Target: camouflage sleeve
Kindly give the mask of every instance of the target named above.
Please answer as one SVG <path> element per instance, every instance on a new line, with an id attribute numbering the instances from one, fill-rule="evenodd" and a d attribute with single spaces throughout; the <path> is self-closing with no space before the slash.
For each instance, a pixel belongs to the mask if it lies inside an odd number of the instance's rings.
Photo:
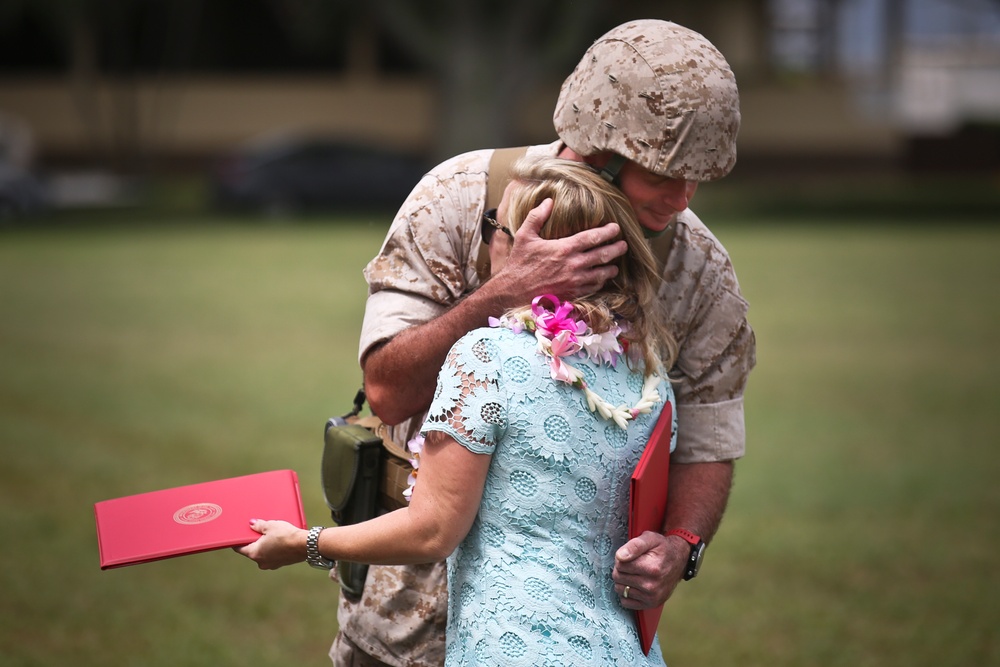
<path id="1" fill-rule="evenodd" d="M 712 366 L 696 379 L 685 378 L 676 386 L 678 399 L 678 446 L 672 460 L 681 463 L 693 463 L 732 460 L 742 457 L 745 452 L 745 432 L 743 392 L 749 373 L 755 363 L 755 340 L 753 331 L 748 323 L 744 322 L 729 345 Z M 734 397 L 714 400 L 720 395 Z"/>
<path id="2" fill-rule="evenodd" d="M 665 280 L 669 287 L 664 296 L 671 323 L 680 343 L 680 352 L 671 375 L 679 381 L 675 385 L 678 407 L 678 445 L 672 460 L 681 463 L 691 463 L 730 460 L 741 457 L 745 450 L 743 394 L 749 374 L 755 364 L 755 336 L 747 319 L 748 305 L 741 294 L 734 270 L 727 253 L 713 236 L 695 225 L 695 229 L 677 229 L 686 252 L 671 255 L 665 271 Z"/>
<path id="3" fill-rule="evenodd" d="M 369 289 L 359 347 L 359 360 L 373 345 L 390 338 L 407 328 L 433 319 L 453 305 L 460 297 L 478 286 L 473 249 L 478 247 L 478 219 L 483 203 L 488 152 L 479 151 L 454 158 L 438 166 L 421 180 L 399 210 L 378 254 L 365 268 L 364 273 Z"/>

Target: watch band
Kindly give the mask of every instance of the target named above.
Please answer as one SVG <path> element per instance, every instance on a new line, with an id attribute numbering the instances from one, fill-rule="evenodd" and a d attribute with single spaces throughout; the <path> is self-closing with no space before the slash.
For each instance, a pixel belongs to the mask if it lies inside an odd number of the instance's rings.
<path id="1" fill-rule="evenodd" d="M 308 531 L 306 543 L 306 560 L 309 565 L 317 569 L 330 570 L 335 567 L 336 562 L 325 558 L 319 551 L 319 547 L 318 542 L 320 534 L 326 527 L 318 526 L 312 528 Z"/>
<path id="2" fill-rule="evenodd" d="M 684 529 L 673 529 L 664 534 L 667 536 L 675 535 L 682 538 L 691 545 L 690 553 L 683 576 L 684 580 L 688 581 L 697 576 L 701 566 L 706 544 L 698 535 Z"/>
<path id="3" fill-rule="evenodd" d="M 693 533 L 684 529 L 670 529 L 666 534 L 666 536 L 677 535 L 692 545 L 696 545 L 702 541 L 700 537 Z"/>

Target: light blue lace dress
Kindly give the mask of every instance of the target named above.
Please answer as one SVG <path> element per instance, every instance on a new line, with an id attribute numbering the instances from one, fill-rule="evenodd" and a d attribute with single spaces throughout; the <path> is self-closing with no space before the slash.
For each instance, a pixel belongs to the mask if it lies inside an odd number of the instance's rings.
<path id="1" fill-rule="evenodd" d="M 582 391 L 551 379 L 546 360 L 537 353 L 534 335 L 484 327 L 469 333 L 454 345 L 439 376 L 437 391 L 422 432 L 443 431 L 472 452 L 492 455 L 480 510 L 468 535 L 448 560 L 449 603 L 446 665 L 562 666 L 597 665 L 664 665 L 657 640 L 647 657 L 641 651 L 633 613 L 621 607 L 611 579 L 615 551 L 626 542 L 629 479 L 663 405 L 638 418 L 625 430 L 589 411 Z M 614 368 L 573 357 L 570 362 L 582 371 L 589 386 L 614 405 L 635 405 L 641 394 L 643 375 L 630 372 L 623 360 Z M 663 381 L 658 388 L 661 397 L 674 401 L 669 384 Z"/>

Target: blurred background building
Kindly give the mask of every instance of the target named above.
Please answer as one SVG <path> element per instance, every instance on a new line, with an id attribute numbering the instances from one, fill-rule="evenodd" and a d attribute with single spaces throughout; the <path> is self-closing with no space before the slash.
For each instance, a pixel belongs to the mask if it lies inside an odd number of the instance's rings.
<path id="1" fill-rule="evenodd" d="M 551 114 L 560 84 L 588 44 L 605 30 L 629 18 L 671 19 L 702 32 L 726 54 L 741 86 L 743 118 L 736 175 L 937 171 L 996 174 L 1000 169 L 1000 0 L 619 0 L 477 0 L 372 0 L 367 3 L 311 0 L 0 0 L 0 160 L 38 168 L 95 168 L 141 174 L 198 169 L 245 142 L 277 133 L 331 137 L 374 145 L 432 160 L 468 149 L 552 140 Z"/>

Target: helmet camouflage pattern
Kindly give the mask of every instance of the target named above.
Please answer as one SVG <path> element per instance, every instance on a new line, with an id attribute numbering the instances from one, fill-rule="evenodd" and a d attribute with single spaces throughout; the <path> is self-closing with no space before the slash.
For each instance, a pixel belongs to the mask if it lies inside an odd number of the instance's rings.
<path id="1" fill-rule="evenodd" d="M 734 75 L 723 55 L 701 34 L 665 20 L 639 20 L 620 25 L 599 38 L 588 50 L 563 84 L 553 117 L 556 133 L 569 148 L 584 156 L 607 151 L 616 153 L 661 176 L 696 181 L 715 180 L 728 174 L 736 162 L 736 138 L 740 123 L 739 99 Z"/>

